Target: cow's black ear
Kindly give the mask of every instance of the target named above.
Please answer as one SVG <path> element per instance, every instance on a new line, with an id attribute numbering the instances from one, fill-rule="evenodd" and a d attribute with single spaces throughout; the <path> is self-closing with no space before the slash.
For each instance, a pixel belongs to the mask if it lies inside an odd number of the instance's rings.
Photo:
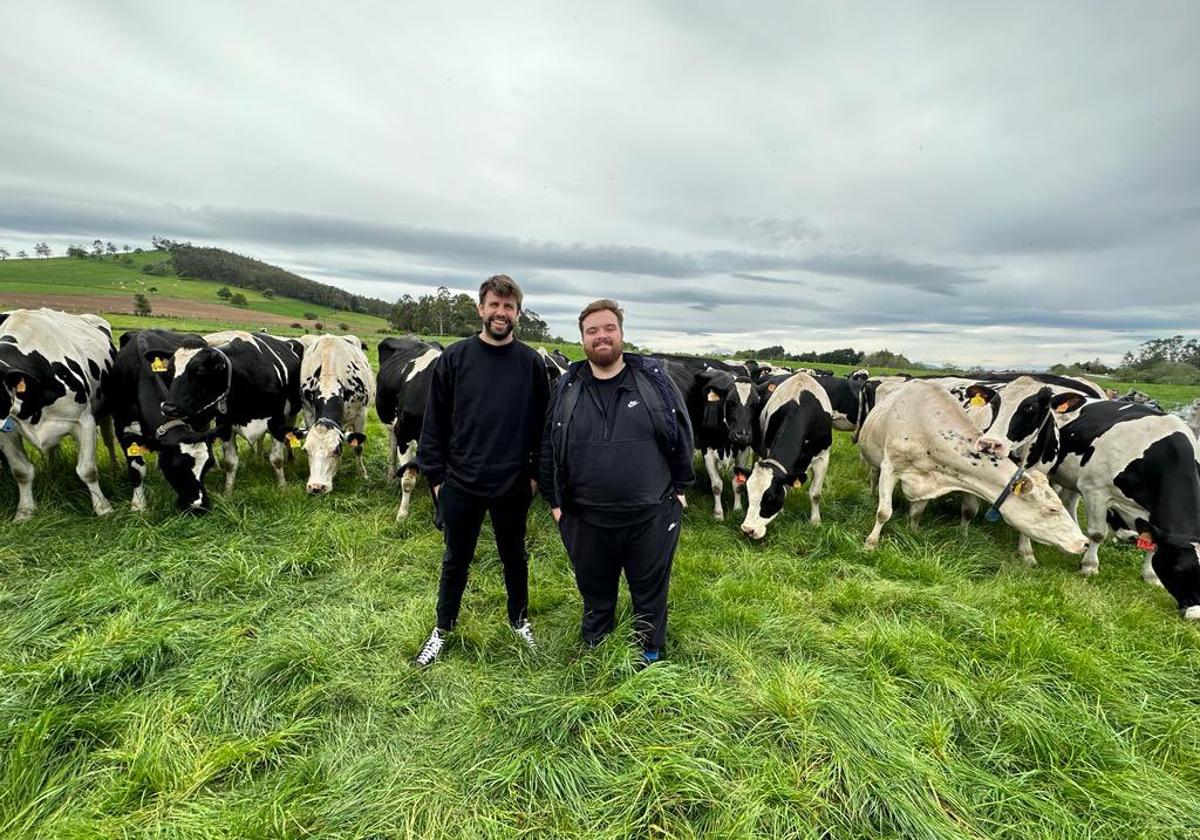
<path id="1" fill-rule="evenodd" d="M 361 349 L 365 352 L 369 351 L 369 346 L 367 342 L 365 341 L 360 341 Z"/>
<path id="2" fill-rule="evenodd" d="M 170 369 L 171 363 L 171 356 L 158 350 L 149 350 L 144 354 L 144 358 L 151 370 L 156 373 L 165 373 Z"/>
<path id="3" fill-rule="evenodd" d="M 3 380 L 5 386 L 16 394 L 23 394 L 36 386 L 36 379 L 26 372 L 11 369 L 5 372 Z"/>
<path id="4" fill-rule="evenodd" d="M 1083 406 L 1086 402 L 1086 397 L 1077 393 L 1065 393 L 1054 396 L 1051 400 L 1051 408 L 1054 412 L 1062 414 L 1074 411 Z"/>
<path id="5" fill-rule="evenodd" d="M 981 406 L 990 402 L 997 397 L 997 392 L 988 386 L 975 384 L 968 387 L 965 392 L 966 401 L 968 405 L 975 406 Z"/>
<path id="6" fill-rule="evenodd" d="M 353 449 L 357 450 L 362 448 L 366 441 L 366 435 L 361 433 L 351 433 L 347 435 L 346 440 L 349 446 Z"/>

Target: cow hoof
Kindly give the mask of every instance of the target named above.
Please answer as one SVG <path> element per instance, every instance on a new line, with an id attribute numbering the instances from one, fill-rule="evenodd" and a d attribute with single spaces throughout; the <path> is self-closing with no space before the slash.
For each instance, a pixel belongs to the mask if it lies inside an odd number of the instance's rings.
<path id="1" fill-rule="evenodd" d="M 865 541 L 863 546 L 866 551 L 872 551 L 876 550 L 877 546 L 877 541 L 868 540 Z"/>
<path id="2" fill-rule="evenodd" d="M 405 520 L 408 516 L 409 512 L 403 509 L 399 509 L 395 517 L 397 522 L 401 522 Z"/>
<path id="3" fill-rule="evenodd" d="M 22 510 L 18 509 L 13 519 L 14 522 L 21 522 L 26 521 L 32 518 L 34 511 L 31 509 Z"/>
<path id="4" fill-rule="evenodd" d="M 1191 606 L 1182 611 L 1182 616 L 1185 620 L 1194 621 L 1200 621 L 1200 605 L 1196 606 Z"/>
<path id="5" fill-rule="evenodd" d="M 1086 577 L 1095 576 L 1099 572 L 1098 566 L 1092 566 L 1086 565 L 1080 567 L 1080 574 Z"/>
<path id="6" fill-rule="evenodd" d="M 1145 583 L 1165 589 L 1164 585 L 1156 575 L 1152 574 L 1142 576 Z"/>
<path id="7" fill-rule="evenodd" d="M 724 515 L 722 511 L 714 511 L 713 516 L 716 521 L 724 521 Z"/>
<path id="8" fill-rule="evenodd" d="M 110 514 L 114 511 L 110 503 L 104 502 L 106 503 L 94 505 L 94 511 L 96 516 L 105 516 Z"/>
<path id="9" fill-rule="evenodd" d="M 144 513 L 146 510 L 146 504 L 143 500 L 142 502 L 131 502 L 131 507 L 130 505 L 131 512 L 138 513 Z"/>

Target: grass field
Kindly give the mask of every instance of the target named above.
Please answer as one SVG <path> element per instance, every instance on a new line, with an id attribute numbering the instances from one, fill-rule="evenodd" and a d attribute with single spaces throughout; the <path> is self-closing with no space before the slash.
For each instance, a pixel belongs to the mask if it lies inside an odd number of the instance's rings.
<path id="1" fill-rule="evenodd" d="M 807 500 L 794 493 L 762 544 L 749 544 L 731 521 L 713 522 L 708 492 L 692 491 L 673 579 L 667 662 L 635 673 L 626 610 L 620 632 L 600 649 L 582 655 L 576 642 L 580 603 L 556 529 L 540 500 L 530 514 L 531 614 L 542 647 L 531 655 L 507 629 L 499 563 L 486 526 L 459 627 L 439 664 L 422 673 L 405 664 L 431 628 L 441 549 L 423 482 L 407 523 L 394 522 L 397 492 L 384 481 L 383 430 L 371 421 L 368 482 L 345 466 L 330 497 L 306 497 L 302 455 L 281 492 L 263 459 L 246 455 L 236 491 L 204 518 L 175 517 L 170 492 L 152 469 L 147 514 L 129 513 L 127 483 L 104 470 L 103 484 L 118 512 L 98 521 L 68 458 L 38 469 L 35 519 L 12 525 L 16 491 L 7 476 L 0 480 L 0 838 L 756 837 L 867 838 L 1185 838 L 1200 833 L 1200 629 L 1181 622 L 1168 595 L 1141 582 L 1136 551 L 1108 545 L 1097 578 L 1081 579 L 1073 559 L 1039 546 L 1037 569 L 1019 563 L 1013 531 L 978 520 L 964 537 L 953 502 L 932 506 L 919 533 L 897 516 L 874 555 L 859 547 L 874 517 L 864 469 L 847 435 L 838 433 L 819 529 L 807 525 Z"/>

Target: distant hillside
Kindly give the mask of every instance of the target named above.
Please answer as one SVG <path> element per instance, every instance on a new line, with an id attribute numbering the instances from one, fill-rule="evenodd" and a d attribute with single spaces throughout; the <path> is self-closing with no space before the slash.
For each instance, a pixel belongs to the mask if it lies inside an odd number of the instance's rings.
<path id="1" fill-rule="evenodd" d="M 76 312 L 92 312 L 106 316 L 118 330 L 142 326 L 158 326 L 205 331 L 233 326 L 282 332 L 306 330 L 338 332 L 344 323 L 348 331 L 366 335 L 386 330 L 386 320 L 362 310 L 362 298 L 358 298 L 360 311 L 348 309 L 354 295 L 309 281 L 313 286 L 330 289 L 344 295 L 345 306 L 296 299 L 271 286 L 269 292 L 227 281 L 220 282 L 178 276 L 170 254 L 159 250 L 100 257 L 7 259 L 0 262 L 0 309 L 46 306 Z M 151 308 L 151 317 L 134 315 L 136 294 L 144 295 Z M 221 292 L 223 286 L 244 297 L 243 306 L 234 306 Z M 257 261 L 248 261 L 286 274 L 283 270 Z"/>
<path id="2" fill-rule="evenodd" d="M 261 292 L 270 290 L 276 294 L 337 309 L 374 315 L 386 319 L 391 306 L 383 300 L 355 295 L 342 289 L 303 277 L 276 266 L 222 249 L 181 244 L 173 247 L 170 252 L 173 259 L 175 271 L 179 276 L 201 279 Z"/>

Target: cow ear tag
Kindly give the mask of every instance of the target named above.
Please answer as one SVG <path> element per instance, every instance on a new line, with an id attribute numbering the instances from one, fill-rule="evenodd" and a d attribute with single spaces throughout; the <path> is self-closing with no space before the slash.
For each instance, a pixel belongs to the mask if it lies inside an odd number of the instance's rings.
<path id="1" fill-rule="evenodd" d="M 17 382 L 14 389 L 16 393 L 20 394 L 25 392 L 27 388 L 26 382 L 24 378 L 20 378 Z"/>
<path id="2" fill-rule="evenodd" d="M 798 489 L 802 487 L 803 479 L 797 478 L 791 485 L 794 489 Z"/>
<path id="3" fill-rule="evenodd" d="M 987 401 L 983 396 L 979 394 L 975 394 L 971 399 L 969 403 L 972 406 L 977 407 L 985 405 Z"/>
<path id="4" fill-rule="evenodd" d="M 167 372 L 169 368 L 169 365 L 165 357 L 159 356 L 154 358 L 151 364 L 151 370 L 156 373 L 160 373 Z"/>
<path id="5" fill-rule="evenodd" d="M 131 457 L 141 456 L 149 453 L 149 450 L 136 443 L 132 443 L 126 450 L 126 454 Z"/>
<path id="6" fill-rule="evenodd" d="M 0 425 L 0 432 L 5 433 L 11 433 L 15 427 L 15 424 L 12 417 L 10 416 L 5 418 L 2 425 Z"/>
<path id="7" fill-rule="evenodd" d="M 1149 532 L 1143 532 L 1138 535 L 1135 545 L 1139 550 L 1148 551 L 1156 550 L 1156 546 Z"/>
<path id="8" fill-rule="evenodd" d="M 285 438 L 291 448 L 299 448 L 303 445 L 301 439 L 292 432 L 286 432 Z"/>
<path id="9" fill-rule="evenodd" d="M 777 384 L 775 383 L 770 383 L 767 387 L 768 392 L 773 392 L 777 389 Z"/>
<path id="10" fill-rule="evenodd" d="M 1032 481 L 1028 477 L 1023 477 L 1013 485 L 1012 490 L 1013 495 L 1019 496 L 1029 491 L 1032 485 Z"/>
<path id="11" fill-rule="evenodd" d="M 1058 413 L 1065 413 L 1070 410 L 1070 406 L 1069 402 L 1064 401 L 1058 405 L 1057 409 L 1056 409 Z"/>
<path id="12" fill-rule="evenodd" d="M 738 486 L 746 484 L 746 478 L 742 475 L 735 475 L 733 478 L 733 483 Z"/>
<path id="13" fill-rule="evenodd" d="M 719 394 L 715 391 L 709 391 L 707 397 L 707 402 L 719 402 L 720 398 Z"/>

